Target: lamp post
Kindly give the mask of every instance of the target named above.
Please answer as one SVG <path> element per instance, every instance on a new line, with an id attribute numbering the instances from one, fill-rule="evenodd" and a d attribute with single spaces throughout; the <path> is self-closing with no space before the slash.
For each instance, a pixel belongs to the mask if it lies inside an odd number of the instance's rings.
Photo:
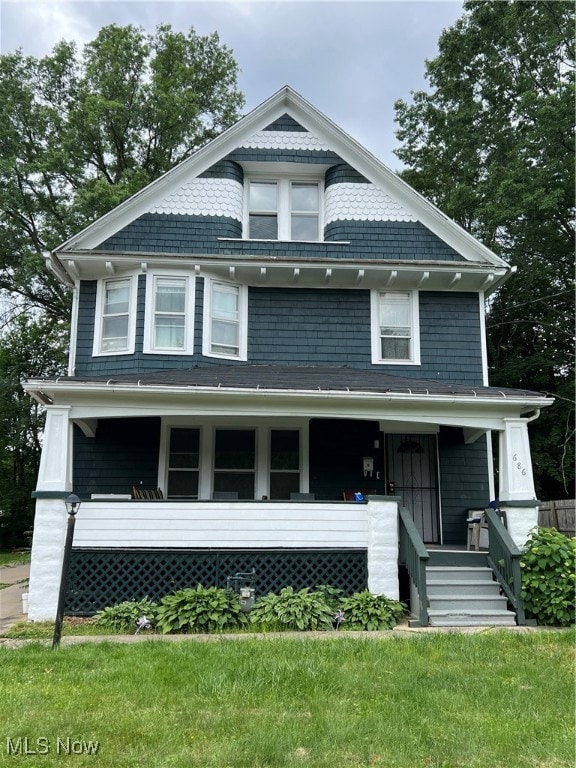
<path id="1" fill-rule="evenodd" d="M 65 603 L 68 581 L 68 575 L 70 556 L 73 541 L 75 521 L 81 502 L 79 498 L 76 494 L 71 494 L 65 499 L 65 504 L 68 515 L 67 528 L 63 559 L 58 602 L 52 647 L 53 648 L 59 647 L 61 637 Z"/>

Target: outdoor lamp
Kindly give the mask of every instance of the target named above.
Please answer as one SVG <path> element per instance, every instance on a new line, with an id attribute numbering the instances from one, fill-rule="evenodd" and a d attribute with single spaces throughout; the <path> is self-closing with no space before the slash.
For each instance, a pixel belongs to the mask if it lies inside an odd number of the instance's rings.
<path id="1" fill-rule="evenodd" d="M 54 648 L 59 647 L 61 636 L 66 594 L 68 582 L 68 575 L 70 556 L 73 540 L 75 521 L 81 502 L 80 498 L 76 494 L 72 493 L 65 498 L 65 505 L 68 515 L 67 530 L 64 548 L 59 594 L 52 647 Z"/>

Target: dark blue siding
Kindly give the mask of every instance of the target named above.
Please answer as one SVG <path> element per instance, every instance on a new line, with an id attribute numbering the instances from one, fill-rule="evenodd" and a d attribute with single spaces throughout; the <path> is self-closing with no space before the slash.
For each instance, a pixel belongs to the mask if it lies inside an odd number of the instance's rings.
<path id="1" fill-rule="evenodd" d="M 228 154 L 227 159 L 238 163 L 249 162 L 264 162 L 273 163 L 275 162 L 305 164 L 328 164 L 343 163 L 342 159 L 334 152 L 325 150 L 277 149 L 269 148 L 265 149 L 251 148 L 239 148 Z"/>
<path id="2" fill-rule="evenodd" d="M 297 122 L 296 120 L 286 113 L 265 128 L 264 131 L 282 131 L 303 132 L 307 132 L 307 129 Z"/>
<path id="3" fill-rule="evenodd" d="M 76 493 L 82 498 L 89 498 L 92 493 L 130 493 L 133 485 L 141 484 L 146 488 L 156 487 L 158 475 L 160 427 L 160 418 L 99 419 L 96 438 L 88 438 L 75 426 L 74 434 L 73 486 Z"/>
<path id="4" fill-rule="evenodd" d="M 231 179 L 243 184 L 243 169 L 239 164 L 228 160 L 223 160 L 215 164 L 199 175 L 199 178 L 222 178 Z"/>
<path id="5" fill-rule="evenodd" d="M 334 221 L 325 228 L 325 242 L 314 243 L 255 241 L 250 240 L 222 241 L 217 238 L 242 238 L 242 223 L 236 219 L 221 217 L 157 214 L 146 214 L 101 244 L 98 249 L 111 251 L 180 253 L 191 254 L 211 254 L 235 257 L 254 256 L 262 258 L 282 256 L 292 258 L 320 258 L 363 260 L 367 259 L 400 261 L 405 260 L 436 260 L 463 261 L 456 252 L 419 222 Z M 332 241 L 346 241 L 346 244 L 337 244 Z"/>
<path id="6" fill-rule="evenodd" d="M 439 436 L 439 450 L 440 482 L 444 543 L 448 545 L 465 544 L 467 532 L 467 509 L 476 508 L 485 508 L 490 501 L 489 494 L 487 449 L 486 438 L 482 437 L 474 443 L 469 445 L 465 444 L 462 429 L 442 427 Z"/>
<path id="7" fill-rule="evenodd" d="M 349 366 L 359 368 L 371 368 L 370 313 L 370 296 L 367 290 L 349 290 L 251 287 L 249 291 L 248 364 Z M 420 292 L 421 366 L 381 365 L 376 368 L 384 372 L 418 378 L 442 379 L 455 383 L 482 384 L 479 301 L 475 293 Z M 81 287 L 76 366 L 75 374 L 115 375 L 124 372 L 200 366 L 243 364 L 239 362 L 202 357 L 202 330 L 203 280 L 197 279 L 194 351 L 194 356 L 143 354 L 144 275 L 139 280 L 135 355 L 92 357 L 95 282 L 84 282 Z"/>
<path id="8" fill-rule="evenodd" d="M 325 176 L 325 188 L 337 183 L 369 183 L 368 180 L 351 166 L 346 163 L 341 163 L 328 169 Z"/>

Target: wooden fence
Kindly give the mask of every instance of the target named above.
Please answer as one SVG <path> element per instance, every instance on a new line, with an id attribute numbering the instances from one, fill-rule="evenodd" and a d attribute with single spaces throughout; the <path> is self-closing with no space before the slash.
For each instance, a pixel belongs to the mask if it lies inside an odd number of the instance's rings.
<path id="1" fill-rule="evenodd" d="M 555 528 L 562 533 L 570 537 L 576 536 L 576 500 L 557 500 L 544 502 L 539 506 L 538 525 L 542 527 Z"/>

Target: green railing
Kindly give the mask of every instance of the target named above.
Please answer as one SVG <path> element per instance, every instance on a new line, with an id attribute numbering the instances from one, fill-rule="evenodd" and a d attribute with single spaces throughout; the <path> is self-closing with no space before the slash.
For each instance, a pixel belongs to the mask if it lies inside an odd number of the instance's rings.
<path id="1" fill-rule="evenodd" d="M 516 613 L 518 625 L 525 625 L 526 621 L 523 603 L 520 596 L 521 588 L 521 573 L 520 562 L 521 554 L 504 525 L 500 516 L 496 510 L 490 508 L 485 511 L 485 516 L 488 523 L 488 537 L 489 541 L 488 564 L 492 570 Z"/>
<path id="2" fill-rule="evenodd" d="M 408 509 L 402 506 L 399 510 L 399 562 L 405 566 L 412 581 L 418 593 L 419 601 L 417 619 L 420 626 L 428 626 L 428 604 L 426 580 L 426 572 L 429 556 L 411 515 Z"/>

